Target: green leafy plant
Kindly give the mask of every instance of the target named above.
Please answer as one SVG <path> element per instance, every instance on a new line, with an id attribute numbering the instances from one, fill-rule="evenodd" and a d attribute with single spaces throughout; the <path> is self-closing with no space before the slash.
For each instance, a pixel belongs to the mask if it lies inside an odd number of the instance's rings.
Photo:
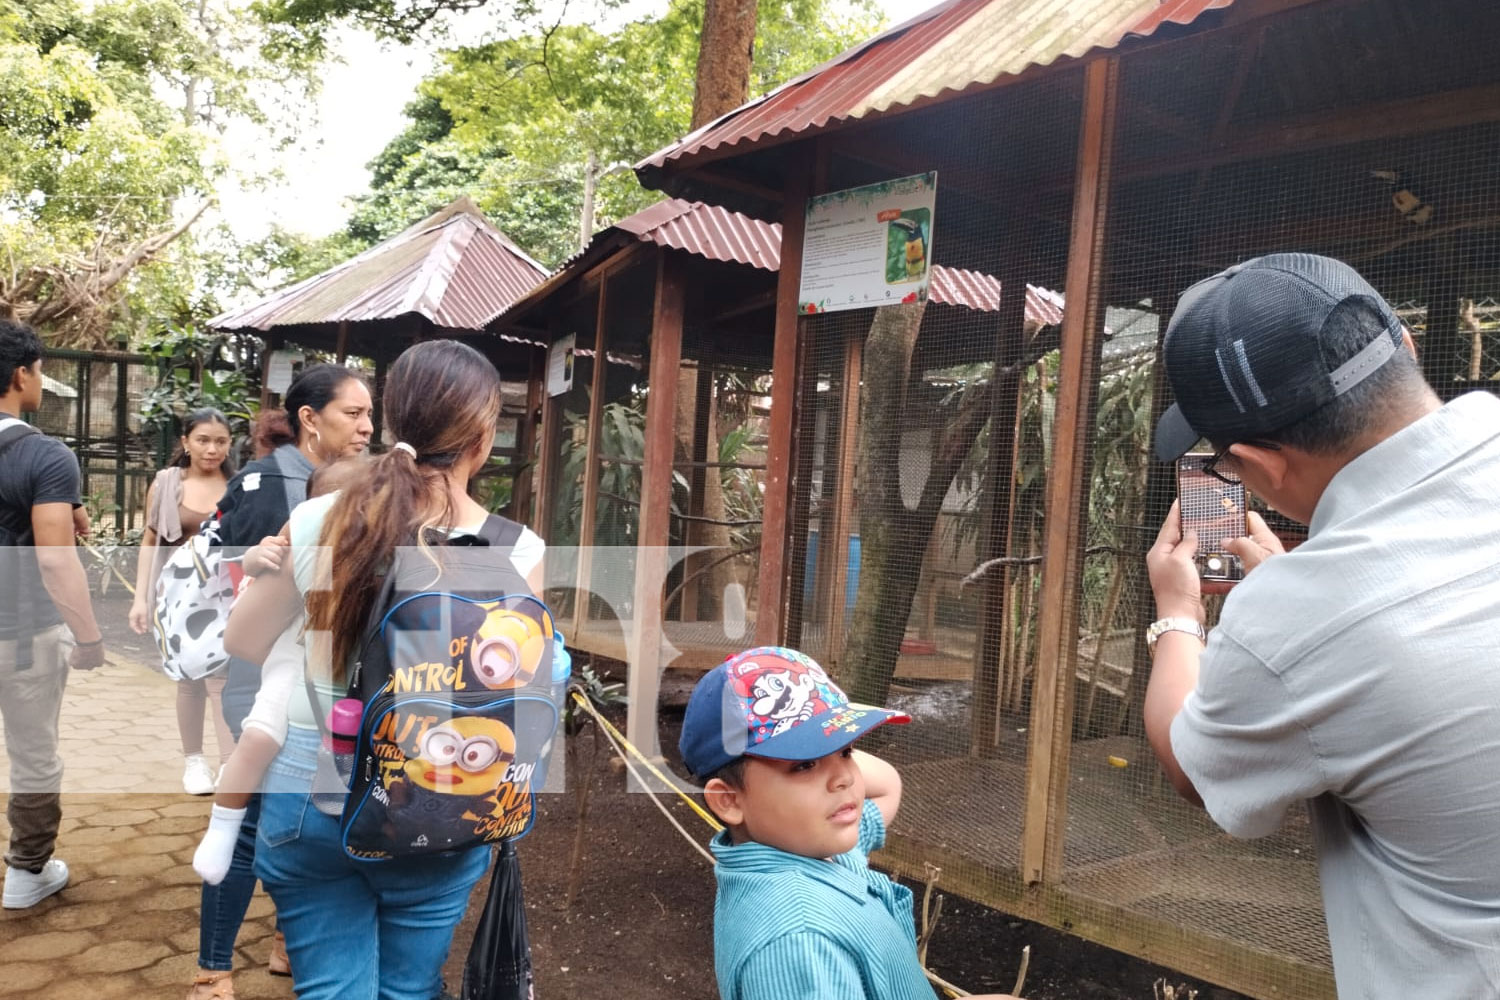
<path id="1" fill-rule="evenodd" d="M 151 431 L 172 433 L 180 418 L 193 409 L 212 406 L 229 416 L 235 433 L 243 433 L 256 412 L 255 389 L 243 368 L 232 364 L 227 351 L 230 341 L 226 335 L 207 332 L 196 327 L 169 325 L 140 348 L 158 371 L 158 385 L 143 394 L 139 413 L 144 427 Z M 252 360 L 242 356 L 238 359 L 243 365 Z"/>

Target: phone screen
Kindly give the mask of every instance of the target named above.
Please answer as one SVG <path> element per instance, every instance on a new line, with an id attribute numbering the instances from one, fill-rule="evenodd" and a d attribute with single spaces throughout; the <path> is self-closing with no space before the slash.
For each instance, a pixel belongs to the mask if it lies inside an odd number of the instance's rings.
<path id="1" fill-rule="evenodd" d="M 1196 532 L 1198 541 L 1196 561 L 1202 579 L 1234 582 L 1244 577 L 1239 558 L 1225 551 L 1224 544 L 1229 539 L 1244 536 L 1247 532 L 1245 489 L 1241 483 L 1226 483 L 1203 471 L 1203 464 L 1211 455 L 1191 452 L 1178 460 L 1177 473 L 1181 526 L 1184 533 L 1190 529 Z"/>

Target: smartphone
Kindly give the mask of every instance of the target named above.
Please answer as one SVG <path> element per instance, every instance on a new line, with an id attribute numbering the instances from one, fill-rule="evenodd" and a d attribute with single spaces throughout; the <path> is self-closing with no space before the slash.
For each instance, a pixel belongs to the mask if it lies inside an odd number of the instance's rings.
<path id="1" fill-rule="evenodd" d="M 1245 490 L 1242 482 L 1226 483 L 1203 471 L 1204 462 L 1212 456 L 1205 453 L 1188 453 L 1177 461 L 1177 479 L 1181 527 L 1184 533 L 1190 529 L 1196 532 L 1198 541 L 1196 561 L 1201 578 L 1205 580 L 1235 582 L 1243 578 L 1244 572 L 1238 557 L 1225 551 L 1224 542 L 1248 534 Z"/>

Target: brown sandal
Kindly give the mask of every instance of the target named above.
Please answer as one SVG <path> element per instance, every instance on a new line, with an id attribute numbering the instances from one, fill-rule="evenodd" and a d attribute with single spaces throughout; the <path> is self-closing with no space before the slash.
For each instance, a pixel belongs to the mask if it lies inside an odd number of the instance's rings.
<path id="1" fill-rule="evenodd" d="M 226 971 L 213 972 L 200 970 L 194 979 L 187 995 L 187 1000 L 234 1000 L 235 994 L 230 972 Z"/>
<path id="2" fill-rule="evenodd" d="M 285 945 L 285 936 L 282 932 L 278 931 L 274 934 L 273 943 L 268 962 L 268 971 L 271 975 L 289 977 L 292 975 L 289 957 Z"/>

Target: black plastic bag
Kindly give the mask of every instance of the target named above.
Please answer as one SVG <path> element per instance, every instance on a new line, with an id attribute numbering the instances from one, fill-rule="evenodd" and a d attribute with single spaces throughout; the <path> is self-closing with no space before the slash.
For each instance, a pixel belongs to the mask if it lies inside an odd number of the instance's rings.
<path id="1" fill-rule="evenodd" d="M 494 862 L 491 886 L 465 965 L 461 994 L 462 1000 L 533 1000 L 532 968 L 519 863 L 514 840 L 505 840 L 499 845 Z"/>

